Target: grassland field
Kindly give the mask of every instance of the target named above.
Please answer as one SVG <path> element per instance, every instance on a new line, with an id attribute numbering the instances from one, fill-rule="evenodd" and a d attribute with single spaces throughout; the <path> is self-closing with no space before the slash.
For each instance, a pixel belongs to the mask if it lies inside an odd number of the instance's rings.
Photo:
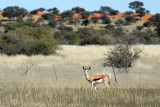
<path id="1" fill-rule="evenodd" d="M 0 55 L 0 77 L 1 81 L 0 86 L 0 107 L 160 107 L 160 45 L 137 45 L 138 47 L 143 48 L 140 59 L 133 64 L 133 67 L 129 68 L 129 73 L 121 73 L 116 70 L 118 84 L 115 83 L 111 67 L 103 67 L 102 65 L 104 62 L 106 57 L 105 54 L 114 46 L 75 46 L 63 45 L 60 50 L 58 50 L 56 55 L 45 56 L 41 55 L 31 56 L 20 55 L 14 56 Z M 97 85 L 97 91 L 90 90 L 90 84 L 85 79 L 84 73 L 82 67 L 86 65 L 92 66 L 89 75 L 102 74 L 108 74 L 111 78 L 111 90 L 108 92 L 103 84 Z M 25 72 L 30 66 L 33 62 L 33 66 L 28 71 L 25 76 Z M 55 75 L 54 68 L 57 75 L 57 80 Z"/>

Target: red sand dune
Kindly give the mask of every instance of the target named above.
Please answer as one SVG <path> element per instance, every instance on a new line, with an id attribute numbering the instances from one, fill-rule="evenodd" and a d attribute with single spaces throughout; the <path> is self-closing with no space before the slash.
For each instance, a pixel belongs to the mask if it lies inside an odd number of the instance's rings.
<path id="1" fill-rule="evenodd" d="M 101 17 L 102 14 L 98 13 L 91 13 L 89 17 L 91 18 L 92 17 Z"/>
<path id="2" fill-rule="evenodd" d="M 73 18 L 81 18 L 82 17 L 81 14 L 77 13 L 76 12 L 73 16 Z"/>
<path id="3" fill-rule="evenodd" d="M 119 13 L 115 15 L 109 15 L 107 14 L 105 15 L 111 18 L 113 17 L 118 18 L 127 16 L 123 13 Z M 89 17 L 89 18 L 94 17 L 101 17 L 102 14 L 100 13 L 91 13 Z M 144 16 L 140 18 L 142 19 L 146 20 L 152 17 L 153 16 L 155 15 L 153 14 L 147 14 Z M 82 17 L 81 14 L 77 13 L 76 12 L 73 16 L 73 18 L 81 18 Z M 133 16 L 137 19 L 140 19 L 139 15 L 138 17 L 139 14 L 138 13 L 134 13 L 130 15 Z M 38 12 L 35 16 L 41 17 L 41 16 L 46 13 L 42 12 Z M 9 19 L 7 17 L 3 17 L 2 15 L 3 11 L 1 11 L 0 14 L 0 19 L 6 19 L 4 20 Z M 55 18 L 61 18 L 61 16 L 59 15 L 55 15 Z M 62 13 L 57 13 L 60 14 Z"/>

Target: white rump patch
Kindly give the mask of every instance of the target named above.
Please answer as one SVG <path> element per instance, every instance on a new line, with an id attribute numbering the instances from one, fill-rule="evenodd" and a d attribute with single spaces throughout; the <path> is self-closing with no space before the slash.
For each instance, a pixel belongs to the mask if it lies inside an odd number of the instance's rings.
<path id="1" fill-rule="evenodd" d="M 103 83 L 103 81 L 104 80 L 101 79 L 93 81 L 94 85 L 95 84 Z"/>

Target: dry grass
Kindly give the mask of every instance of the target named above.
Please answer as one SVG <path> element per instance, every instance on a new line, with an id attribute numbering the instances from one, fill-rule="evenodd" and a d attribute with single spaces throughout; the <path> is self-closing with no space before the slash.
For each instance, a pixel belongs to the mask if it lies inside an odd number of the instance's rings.
<path id="1" fill-rule="evenodd" d="M 134 64 L 129 73 L 117 73 L 118 84 L 116 85 L 113 78 L 111 68 L 103 68 L 102 64 L 104 61 L 105 56 L 104 55 L 111 46 L 62 46 L 62 50 L 57 51 L 57 55 L 43 56 L 32 56 L 28 57 L 23 55 L 13 56 L 0 55 L 0 65 L 1 77 L 2 81 L 0 85 L 0 105 L 3 107 L 8 107 L 12 106 L 19 107 L 37 107 L 73 107 L 77 106 L 82 107 L 96 107 L 98 106 L 103 107 L 110 106 L 114 107 L 121 106 L 133 107 L 138 106 L 151 107 L 155 107 L 160 105 L 160 77 L 159 79 L 160 71 L 159 73 L 160 65 L 160 45 L 140 45 L 144 50 L 142 54 L 140 59 Z M 90 85 L 85 79 L 84 74 L 82 69 L 82 65 L 88 65 L 92 66 L 91 70 L 89 73 L 90 75 L 95 74 L 101 74 L 106 73 L 111 76 L 111 91 L 107 92 L 104 85 L 97 85 L 98 91 L 90 91 Z M 24 75 L 26 68 L 32 61 L 34 65 L 28 72 L 27 75 Z M 52 65 L 54 63 L 57 74 L 58 80 L 56 81 Z"/>

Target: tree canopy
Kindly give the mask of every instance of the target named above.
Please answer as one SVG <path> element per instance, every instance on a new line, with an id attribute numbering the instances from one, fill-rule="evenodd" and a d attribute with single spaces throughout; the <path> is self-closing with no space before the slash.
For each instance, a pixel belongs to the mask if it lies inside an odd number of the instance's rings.
<path id="1" fill-rule="evenodd" d="M 27 14 L 27 10 L 23 8 L 21 8 L 17 6 L 10 6 L 6 7 L 3 11 L 5 11 L 1 14 L 5 17 L 7 17 L 11 20 L 13 18 L 17 17 L 18 18 L 22 18 Z"/>

